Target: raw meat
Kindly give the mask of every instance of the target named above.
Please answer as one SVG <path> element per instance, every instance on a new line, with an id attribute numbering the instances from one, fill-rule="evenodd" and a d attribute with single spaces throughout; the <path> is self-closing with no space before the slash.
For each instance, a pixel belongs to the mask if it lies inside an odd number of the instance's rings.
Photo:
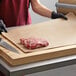
<path id="1" fill-rule="evenodd" d="M 49 44 L 46 40 L 37 38 L 30 38 L 24 39 L 26 38 L 21 38 L 20 41 L 20 43 L 26 47 L 28 49 L 34 49 L 44 47 L 48 46 Z"/>

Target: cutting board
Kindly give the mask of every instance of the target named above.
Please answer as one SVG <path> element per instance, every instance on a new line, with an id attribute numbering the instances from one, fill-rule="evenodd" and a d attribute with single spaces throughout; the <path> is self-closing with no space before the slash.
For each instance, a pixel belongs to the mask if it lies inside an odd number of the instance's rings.
<path id="1" fill-rule="evenodd" d="M 56 9 L 58 10 L 56 11 L 66 14 L 70 12 L 71 12 L 75 13 L 76 16 L 76 10 L 76 9 L 70 9 L 72 8 L 68 9 L 70 8 L 64 8 L 60 7 Z M 71 4 L 76 5 L 76 0 L 58 0 L 59 3 Z"/>
<path id="2" fill-rule="evenodd" d="M 8 50 L 3 47 L 0 46 L 0 58 L 2 58 L 2 59 L 7 61 L 8 63 L 12 61 L 10 60 L 16 59 L 18 55 L 18 58 L 22 55 L 20 54 L 24 55 L 24 53 L 19 49 L 15 46 L 9 41 L 4 37 L 1 35 L 0 34 L 0 38 L 1 38 L 6 42 L 16 49 L 18 52 L 19 53 L 16 53 L 12 51 Z"/>
<path id="3" fill-rule="evenodd" d="M 65 3 L 70 4 L 76 4 L 76 0 L 57 0 L 61 3 Z"/>
<path id="4" fill-rule="evenodd" d="M 67 15 L 69 19 L 67 21 L 65 20 L 60 19 L 54 20 L 53 20 L 46 22 L 30 26 L 25 26 L 11 30 L 7 33 L 3 33 L 3 36 L 10 40 L 11 41 L 17 46 L 24 52 L 28 52 L 28 51 L 32 52 L 33 51 L 46 50 L 47 49 L 59 47 L 73 44 L 76 44 L 76 16 L 73 15 L 73 14 L 69 14 Z M 49 42 L 49 46 L 42 48 L 38 49 L 40 48 L 33 50 L 29 50 L 24 47 L 20 45 L 20 39 L 23 38 L 27 38 L 25 39 L 30 38 L 32 37 L 39 38 L 47 40 Z"/>
<path id="5" fill-rule="evenodd" d="M 14 66 L 30 63 L 39 61 L 49 59 L 56 58 L 69 55 L 73 55 L 76 54 L 76 16 L 72 13 L 70 13 L 67 15 L 68 19 L 67 21 L 62 19 L 49 20 L 49 21 L 44 22 L 36 24 L 33 24 L 30 26 L 15 27 L 15 28 L 8 31 L 8 33 L 2 33 L 2 37 L 13 46 L 17 48 L 19 50 L 19 54 L 17 54 L 3 48 L 1 51 L 1 56 L 9 65 Z M 33 37 L 46 39 L 49 43 L 49 46 L 45 47 L 46 48 L 42 48 L 38 49 L 40 48 L 33 50 L 29 50 L 20 45 L 20 38 L 27 38 L 29 37 Z M 30 51 L 30 53 L 26 53 L 29 51 Z"/>

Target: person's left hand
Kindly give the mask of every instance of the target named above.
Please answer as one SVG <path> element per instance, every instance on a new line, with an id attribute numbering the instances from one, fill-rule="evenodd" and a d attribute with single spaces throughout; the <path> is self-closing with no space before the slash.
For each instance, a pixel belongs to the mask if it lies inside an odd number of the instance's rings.
<path id="1" fill-rule="evenodd" d="M 57 13 L 53 11 L 51 17 L 53 19 L 61 18 L 65 20 L 69 20 L 68 19 L 65 15 L 61 13 Z"/>

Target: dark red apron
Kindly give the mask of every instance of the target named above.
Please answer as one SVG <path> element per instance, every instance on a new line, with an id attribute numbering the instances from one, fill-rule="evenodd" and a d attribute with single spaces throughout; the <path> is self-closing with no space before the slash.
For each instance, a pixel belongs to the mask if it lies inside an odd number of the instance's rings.
<path id="1" fill-rule="evenodd" d="M 0 4 L 0 19 L 4 19 L 3 20 L 5 23 L 7 27 L 15 26 L 19 26 L 26 25 L 31 23 L 31 19 L 28 9 L 29 11 L 29 0 L 2 0 Z"/>

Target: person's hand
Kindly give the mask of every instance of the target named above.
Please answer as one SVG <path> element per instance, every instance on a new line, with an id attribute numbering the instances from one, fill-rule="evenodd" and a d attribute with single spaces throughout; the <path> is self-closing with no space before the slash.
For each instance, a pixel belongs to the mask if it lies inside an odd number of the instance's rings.
<path id="1" fill-rule="evenodd" d="M 51 17 L 53 19 L 61 18 L 65 20 L 69 20 L 68 19 L 65 15 L 61 13 L 57 13 L 53 11 Z"/>
<path id="2" fill-rule="evenodd" d="M 4 31 L 5 32 L 7 32 L 6 26 L 5 25 L 1 19 L 0 21 L 0 33 Z"/>

